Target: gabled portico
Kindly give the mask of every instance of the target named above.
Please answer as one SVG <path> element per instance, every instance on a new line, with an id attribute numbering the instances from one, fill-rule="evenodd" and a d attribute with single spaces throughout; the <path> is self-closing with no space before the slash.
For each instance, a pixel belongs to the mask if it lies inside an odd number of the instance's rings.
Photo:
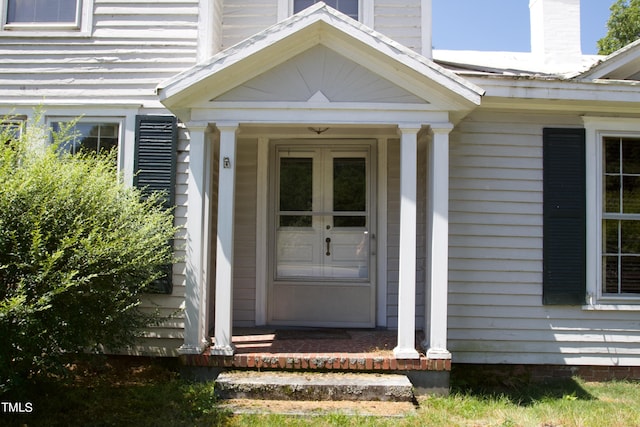
<path id="1" fill-rule="evenodd" d="M 267 284 L 276 274 L 268 253 L 272 252 L 274 236 L 268 224 L 273 222 L 272 187 L 267 183 L 274 168 L 274 141 L 283 140 L 309 147 L 366 147 L 373 155 L 367 162 L 367 188 L 374 189 L 366 212 L 375 211 L 375 222 L 367 215 L 366 225 L 377 224 L 373 228 L 364 230 L 372 256 L 378 257 L 386 255 L 386 235 L 379 230 L 386 229 L 386 185 L 380 177 L 386 173 L 377 156 L 390 141 L 400 140 L 400 204 L 397 344 L 393 352 L 398 359 L 419 359 L 415 344 L 416 306 L 416 221 L 418 140 L 428 141 L 428 250 L 426 314 L 425 347 L 431 359 L 450 359 L 446 346 L 447 315 L 448 203 L 448 135 L 457 121 L 480 103 L 481 90 L 430 61 L 320 3 L 178 75 L 158 87 L 161 101 L 185 123 L 191 137 L 187 218 L 187 291 L 184 354 L 201 354 L 207 342 L 208 298 L 215 297 L 213 354 L 232 355 L 235 351 L 232 341 L 234 274 L 234 232 L 236 190 L 237 142 L 240 136 L 257 140 L 257 171 L 255 324 L 277 323 L 267 309 Z M 365 265 L 365 273 L 336 282 L 334 275 L 327 284 L 339 288 L 371 286 L 373 326 L 386 326 L 386 259 Z M 208 217 L 217 217 L 215 274 L 205 275 L 211 254 Z M 335 218 L 336 213 L 312 207 L 309 218 Z M 218 153 L 217 187 L 206 184 L 211 183 L 214 147 Z M 351 207 L 350 218 L 366 215 Z M 311 283 L 305 276 L 296 293 Z M 217 196 L 215 216 L 209 198 Z M 335 228 L 335 219 L 331 220 L 323 229 Z M 329 318 L 318 321 L 320 325 L 333 324 Z M 207 277 L 215 277 L 215 285 L 211 288 Z M 373 186 L 372 180 L 380 180 L 381 185 Z M 215 289 L 215 295 L 207 295 L 210 288 Z M 291 217 L 301 212 L 284 212 Z"/>

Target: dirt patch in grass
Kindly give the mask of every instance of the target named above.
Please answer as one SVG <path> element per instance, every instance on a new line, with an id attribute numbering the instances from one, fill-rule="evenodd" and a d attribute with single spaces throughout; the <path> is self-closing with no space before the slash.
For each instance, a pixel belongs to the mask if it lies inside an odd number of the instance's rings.
<path id="1" fill-rule="evenodd" d="M 236 414 L 272 414 L 295 415 L 319 415 L 336 414 L 384 417 L 404 417 L 408 415 L 415 414 L 417 407 L 409 402 L 383 402 L 361 401 L 293 401 L 271 400 L 239 399 L 231 399 L 220 402 L 220 407 Z"/>
<path id="2" fill-rule="evenodd" d="M 105 383 L 114 386 L 132 386 L 148 384 L 173 380 L 178 378 L 178 365 L 176 360 L 172 358 L 157 358 L 122 356 L 95 356 L 97 357 L 85 358 L 69 363 L 68 368 L 74 383 L 80 386 L 85 385 L 92 385 Z"/>

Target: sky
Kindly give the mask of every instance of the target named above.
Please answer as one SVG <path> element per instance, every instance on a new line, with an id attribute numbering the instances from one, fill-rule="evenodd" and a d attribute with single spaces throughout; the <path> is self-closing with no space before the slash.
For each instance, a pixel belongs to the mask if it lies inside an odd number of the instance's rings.
<path id="1" fill-rule="evenodd" d="M 433 49 L 448 49 L 498 51 L 530 52 L 529 0 L 432 0 L 433 16 Z M 597 41 L 607 33 L 606 24 L 610 14 L 609 8 L 616 0 L 581 0 L 581 37 L 583 54 L 597 54 Z"/>

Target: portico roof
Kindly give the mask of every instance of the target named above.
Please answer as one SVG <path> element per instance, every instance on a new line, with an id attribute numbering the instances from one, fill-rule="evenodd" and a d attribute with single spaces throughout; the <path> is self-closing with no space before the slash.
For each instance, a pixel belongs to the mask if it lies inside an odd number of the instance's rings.
<path id="1" fill-rule="evenodd" d="M 415 105 L 420 110 L 443 111 L 464 115 L 480 104 L 483 89 L 406 47 L 323 4 L 319 3 L 225 50 L 160 84 L 157 89 L 160 101 L 172 111 L 183 111 L 195 108 L 206 108 L 240 102 L 265 103 L 273 102 L 302 103 L 306 106 L 355 103 L 362 104 L 403 104 L 403 109 Z M 306 87 L 309 92 L 305 95 L 298 91 L 296 97 L 292 97 L 295 83 Z M 331 71 L 325 73 L 320 78 L 318 68 Z"/>
<path id="2" fill-rule="evenodd" d="M 636 40 L 606 57 L 600 62 L 587 71 L 581 74 L 578 79 L 602 79 L 625 80 L 640 80 L 640 40 Z"/>

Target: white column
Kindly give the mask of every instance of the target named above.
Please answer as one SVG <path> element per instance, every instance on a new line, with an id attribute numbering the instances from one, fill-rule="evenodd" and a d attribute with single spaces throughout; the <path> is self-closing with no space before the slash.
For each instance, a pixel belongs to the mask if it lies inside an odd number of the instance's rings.
<path id="1" fill-rule="evenodd" d="M 218 215 L 216 263 L 215 304 L 215 317 L 214 334 L 215 344 L 211 351 L 212 354 L 225 355 L 233 355 L 235 351 L 232 341 L 233 264 L 234 238 L 235 169 L 236 165 L 236 132 L 238 124 L 232 124 L 216 125 L 220 132 L 219 174 L 218 197 Z"/>
<path id="2" fill-rule="evenodd" d="M 206 242 L 205 229 L 205 220 L 209 208 L 206 204 L 207 179 L 206 172 L 209 159 L 206 155 L 208 151 L 206 146 L 207 142 L 206 136 L 207 124 L 203 122 L 192 122 L 187 124 L 190 134 L 188 176 L 187 186 L 188 190 L 186 233 L 186 279 L 184 344 L 178 349 L 181 354 L 201 354 L 208 344 L 207 335 L 207 312 L 206 289 L 207 285 L 203 265 L 203 253 Z"/>
<path id="3" fill-rule="evenodd" d="M 394 350 L 394 356 L 399 359 L 416 359 L 420 357 L 415 347 L 415 314 L 416 280 L 416 217 L 417 175 L 417 134 L 420 128 L 420 127 L 400 128 L 401 137 L 400 172 L 400 211 L 399 266 L 398 315 L 398 342 Z"/>
<path id="4" fill-rule="evenodd" d="M 430 148 L 430 181 L 429 186 L 431 212 L 429 212 L 430 240 L 429 244 L 430 268 L 428 268 L 428 286 L 430 291 L 427 303 L 429 307 L 429 333 L 423 347 L 427 349 L 427 357 L 433 359 L 450 359 L 451 355 L 447 348 L 448 279 L 448 244 L 449 202 L 449 133 L 453 126 L 447 123 L 439 126 L 432 125 L 433 139 Z"/>

